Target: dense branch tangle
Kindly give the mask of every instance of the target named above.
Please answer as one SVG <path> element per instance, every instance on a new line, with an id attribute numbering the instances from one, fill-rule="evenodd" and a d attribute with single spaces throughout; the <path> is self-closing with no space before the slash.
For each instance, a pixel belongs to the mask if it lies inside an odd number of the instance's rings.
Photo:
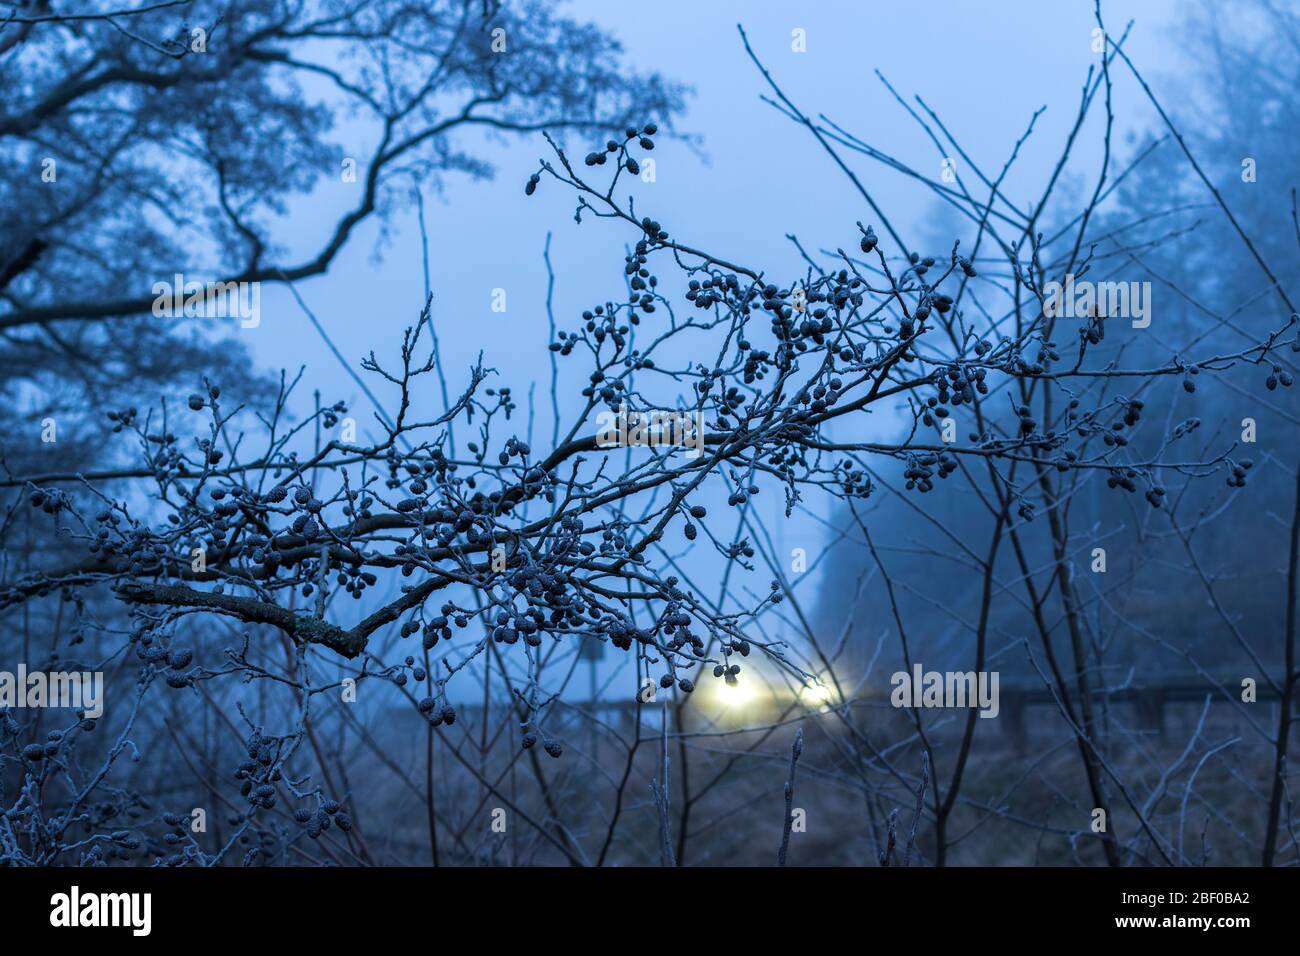
<path id="1" fill-rule="evenodd" d="M 365 366 L 397 391 L 398 411 L 382 442 L 364 447 L 331 440 L 306 460 L 275 427 L 264 452 L 251 462 L 240 459 L 239 411 L 224 413 L 218 385 L 189 398 L 191 414 L 208 414 L 207 433 L 187 451 L 171 412 L 141 417 L 133 408 L 112 415 L 139 438 L 164 514 L 133 515 L 125 504 L 107 499 L 98 514 L 82 514 L 68 494 L 29 482 L 31 499 L 90 543 L 92 562 L 11 584 L 3 593 L 6 604 L 65 586 L 106 580 L 127 603 L 219 613 L 357 658 L 376 629 L 399 622 L 403 636 L 421 633 L 427 649 L 478 619 L 485 629 L 467 654 L 481 654 L 489 642 L 532 646 L 585 634 L 627 651 L 635 645 L 663 667 L 663 684 L 689 690 L 701 665 L 732 681 L 754 642 L 744 622 L 782 595 L 778 584 L 743 613 L 719 614 L 650 562 L 647 549 L 679 527 L 693 541 L 702 527 L 722 559 L 751 569 L 752 545 L 720 543 L 698 498 L 706 480 L 729 477 L 729 506 L 742 507 L 766 481 L 785 490 L 787 514 L 810 488 L 857 500 L 873 493 L 871 455 L 901 462 L 908 492 L 928 494 L 966 458 L 986 461 L 1025 521 L 1035 516 L 1028 497 L 1039 477 L 1016 479 L 1015 462 L 1058 470 L 1105 469 L 1116 487 L 1139 490 L 1159 508 L 1164 469 L 1190 474 L 1233 465 L 1223 457 L 1167 456 L 1174 434 L 1150 457 L 1127 454 L 1123 431 L 1138 424 L 1143 402 L 1118 396 L 1082 407 L 1094 369 L 1084 367 L 1104 319 L 1088 319 L 1072 363 L 1047 339 L 1041 315 L 1015 337 L 977 335 L 963 320 L 952 293 L 979 274 L 955 246 L 944 262 L 914 254 L 892 265 L 870 227 L 856 226 L 861 259 L 839 251 L 839 269 L 813 269 L 785 284 L 674 240 L 661 225 L 615 199 L 621 175 L 634 170 L 657 130 L 650 123 L 586 156 L 588 168 L 613 167 L 604 187 L 589 183 L 558 146 L 527 185 L 531 195 L 544 175 L 577 193 L 578 214 L 619 220 L 640 232 L 623 268 L 628 294 L 586 310 L 574 331 L 559 330 L 551 350 L 590 363 L 582 404 L 562 443 L 540 458 L 510 429 L 516 406 L 510 387 L 490 387 L 491 370 L 474 368 L 462 398 L 434 421 L 411 421 L 413 384 L 436 368 L 436 355 L 417 361 L 430 311 L 404 336 L 400 369 L 389 372 L 372 355 Z M 679 448 L 609 449 L 590 430 L 597 411 L 674 407 L 706 416 L 704 454 L 692 460 Z M 982 431 L 958 441 L 940 435 L 953 410 L 1017 386 L 1068 390 L 1062 413 L 1042 423 L 1011 398 L 1007 425 L 981 415 Z M 351 627 L 327 621 L 323 611 L 338 588 L 357 599 L 392 570 L 416 583 Z M 863 414 L 898 408 L 904 402 L 913 427 L 897 442 L 831 441 L 826 428 L 860 428 Z M 1144 377 L 1212 371 L 1267 355 L 1271 340 L 1240 352 L 1139 370 Z M 460 419 L 478 435 L 464 456 L 452 452 L 447 425 Z M 758 646 L 801 681 L 810 677 L 774 642 Z M 667 266 L 680 274 L 682 289 L 667 293 L 655 272 Z M 316 602 L 316 614 L 284 607 L 293 591 Z M 339 404 L 316 413 L 326 428 L 335 428 L 345 409 Z M 473 596 L 433 606 L 454 585 Z"/>

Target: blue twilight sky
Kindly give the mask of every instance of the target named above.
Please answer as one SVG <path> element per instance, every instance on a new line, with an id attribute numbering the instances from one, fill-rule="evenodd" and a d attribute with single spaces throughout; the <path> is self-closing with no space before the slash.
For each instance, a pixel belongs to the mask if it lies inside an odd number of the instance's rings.
<path id="1" fill-rule="evenodd" d="M 977 163 L 996 173 L 1037 107 L 1047 107 L 1005 191 L 1020 205 L 1039 193 L 1072 123 L 1088 68 L 1098 60 L 1091 47 L 1094 24 L 1091 0 L 944 0 L 922 4 L 869 4 L 858 0 L 820 3 L 659 0 L 654 3 L 579 1 L 566 6 L 577 19 L 591 19 L 623 41 L 630 62 L 695 87 L 678 130 L 702 136 L 701 151 L 662 136 L 656 150 L 657 183 L 635 185 L 638 212 L 658 218 L 677 239 L 789 280 L 804 271 L 786 233 L 794 233 L 809 251 L 855 244 L 855 220 L 871 221 L 870 212 L 816 141 L 758 98 L 767 86 L 746 56 L 735 26 L 742 22 L 756 51 L 792 100 L 811 116 L 822 113 L 861 138 L 936 177 L 941 155 L 873 74 L 878 68 L 904 97 L 920 94 Z M 598 219 L 575 225 L 573 195 L 547 180 L 530 200 L 521 187 L 547 149 L 540 137 L 478 142 L 470 133 L 463 138 L 498 169 L 491 181 L 449 177 L 442 193 L 426 196 L 430 280 L 450 392 L 458 395 L 479 350 L 523 403 L 530 382 L 537 382 L 536 450 L 549 441 L 546 276 L 541 253 L 549 230 L 556 276 L 555 309 L 559 326 L 572 328 L 581 309 L 622 294 L 623 248 L 637 238 L 625 227 Z M 327 275 L 300 283 L 296 288 L 350 362 L 373 350 L 382 358 L 394 358 L 402 329 L 416 319 L 423 297 L 421 246 L 413 209 L 392 217 L 383 243 L 375 219 L 356 232 Z M 236 332 L 264 368 L 307 366 L 302 399 L 319 387 L 324 400 L 346 399 L 363 422 L 371 408 L 285 288 L 263 287 L 261 327 Z M 1177 104 L 1179 10 L 1173 0 L 1108 4 L 1104 12 L 1112 35 L 1136 20 L 1127 51 L 1166 97 Z M 845 155 L 907 240 L 924 253 L 944 255 L 952 244 L 928 190 L 860 156 Z M 333 182 L 295 205 L 279 232 L 294 259 L 315 249 L 360 186 Z M 779 554 L 803 545 L 813 561 L 826 541 L 826 529 L 810 516 L 771 523 Z M 1119 133 L 1144 128 L 1152 116 L 1128 76 L 1116 79 Z M 1081 176 L 1101 154 L 1096 125 L 1088 127 L 1074 168 Z M 373 140 L 360 126 L 335 132 L 345 150 L 362 157 Z M 561 380 L 562 404 L 572 409 L 584 372 Z M 815 606 L 816 572 L 799 583 L 803 598 Z M 497 287 L 507 291 L 507 312 L 493 313 L 490 298 Z M 807 52 L 791 51 L 792 29 L 805 30 Z M 761 505 L 770 522 L 780 510 L 775 494 Z M 432 387 L 424 411 L 439 410 Z M 574 142 L 570 148 L 581 157 L 590 144 Z M 826 502 L 808 502 L 825 517 Z"/>

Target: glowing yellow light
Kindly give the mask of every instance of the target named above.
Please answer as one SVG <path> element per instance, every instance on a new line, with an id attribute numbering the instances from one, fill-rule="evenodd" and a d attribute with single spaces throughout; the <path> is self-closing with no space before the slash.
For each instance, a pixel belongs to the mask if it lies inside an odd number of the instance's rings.
<path id="1" fill-rule="evenodd" d="M 756 696 L 754 688 L 750 682 L 738 680 L 732 681 L 723 680 L 721 684 L 721 691 L 718 696 L 722 702 L 731 707 L 738 707 L 752 702 Z"/>
<path id="2" fill-rule="evenodd" d="M 799 695 L 801 702 L 807 707 L 823 707 L 828 705 L 832 702 L 834 695 L 832 690 L 828 685 L 817 683 L 808 683 L 801 688 Z"/>

